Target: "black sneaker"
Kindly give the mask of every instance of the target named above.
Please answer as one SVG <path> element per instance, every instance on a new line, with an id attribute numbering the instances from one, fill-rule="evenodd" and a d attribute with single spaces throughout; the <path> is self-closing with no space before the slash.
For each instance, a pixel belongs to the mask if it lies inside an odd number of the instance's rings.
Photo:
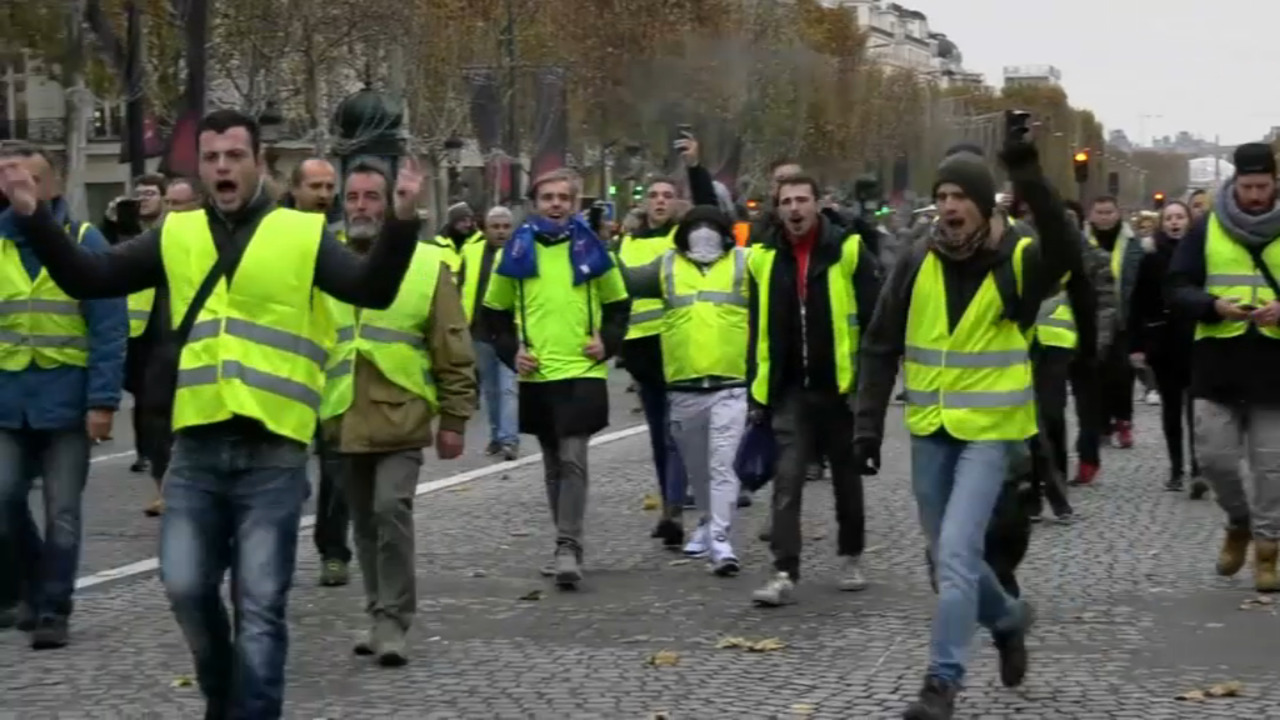
<path id="1" fill-rule="evenodd" d="M 502 445 L 497 442 L 491 442 L 486 445 L 485 452 L 485 456 L 495 456 L 502 452 Z"/>
<path id="2" fill-rule="evenodd" d="M 997 631 L 992 633 L 995 646 L 999 655 L 999 671 L 1002 684 L 1006 687 L 1018 687 L 1024 682 L 1028 666 L 1028 655 L 1025 642 L 1028 631 L 1034 623 L 1034 609 L 1023 601 L 1026 615 L 1017 629 L 1005 631 Z"/>
<path id="3" fill-rule="evenodd" d="M 130 471 L 134 473 L 139 473 L 146 472 L 149 468 L 149 464 L 146 458 L 140 456 L 135 458 L 135 460 L 129 467 Z"/>
<path id="4" fill-rule="evenodd" d="M 1206 481 L 1201 478 L 1195 477 L 1192 482 L 1189 493 L 1189 498 L 1192 500 L 1198 500 L 1203 498 L 1208 493 L 1209 487 Z"/>
<path id="5" fill-rule="evenodd" d="M 1164 487 L 1165 491 L 1176 492 L 1180 492 L 1184 489 L 1183 475 L 1179 472 L 1172 472 Z"/>
<path id="6" fill-rule="evenodd" d="M 746 491 L 741 491 L 738 496 L 737 501 L 737 508 L 748 508 L 752 506 L 754 501 L 752 494 Z"/>
<path id="7" fill-rule="evenodd" d="M 954 714 L 955 698 L 957 691 L 956 686 L 939 678 L 927 677 L 916 701 L 912 702 L 903 713 L 903 720 L 951 720 Z"/>
<path id="8" fill-rule="evenodd" d="M 0 608 L 0 630 L 10 629 L 16 627 L 18 620 L 18 607 L 17 604 Z"/>
<path id="9" fill-rule="evenodd" d="M 49 616 L 40 618 L 32 634 L 31 641 L 32 650 L 55 649 L 64 647 L 68 644 L 69 634 L 68 620 L 64 617 Z"/>
<path id="10" fill-rule="evenodd" d="M 675 550 L 680 549 L 684 543 L 684 532 L 681 524 L 671 519 L 663 519 L 658 524 L 654 531 L 655 537 L 661 539 L 664 547 Z"/>

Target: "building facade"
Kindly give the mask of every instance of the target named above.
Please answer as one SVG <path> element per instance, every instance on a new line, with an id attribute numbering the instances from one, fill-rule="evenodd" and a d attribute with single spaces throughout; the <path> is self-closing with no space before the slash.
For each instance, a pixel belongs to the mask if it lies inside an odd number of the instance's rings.
<path id="1" fill-rule="evenodd" d="M 1004 66 L 1003 71 L 1004 87 L 1010 87 L 1033 86 L 1037 87 L 1050 86 L 1061 86 L 1062 79 L 1060 70 L 1054 66 L 1045 64 L 1031 64 L 1027 65 Z"/>
<path id="2" fill-rule="evenodd" d="M 847 9 L 855 15 L 858 24 L 868 35 L 866 47 L 869 57 L 887 66 L 906 69 L 932 79 L 944 87 L 960 85 L 983 85 L 983 75 L 965 69 L 959 47 L 944 34 L 931 29 L 927 16 L 921 12 L 896 3 L 879 0 L 825 0 L 824 5 Z"/>

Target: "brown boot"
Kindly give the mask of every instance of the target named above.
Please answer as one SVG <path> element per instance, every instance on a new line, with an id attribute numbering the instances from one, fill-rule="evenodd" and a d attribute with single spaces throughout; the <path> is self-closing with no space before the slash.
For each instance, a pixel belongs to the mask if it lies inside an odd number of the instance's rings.
<path id="1" fill-rule="evenodd" d="M 1219 575 L 1227 577 L 1234 576 L 1244 565 L 1247 559 L 1249 545 L 1252 539 L 1251 529 L 1239 527 L 1231 527 L 1227 529 L 1219 556 L 1216 569 Z"/>
<path id="2" fill-rule="evenodd" d="M 1280 592 L 1280 579 L 1277 575 L 1277 557 L 1280 552 L 1280 545 L 1274 540 L 1259 539 L 1254 541 L 1254 564 L 1255 586 L 1258 592 L 1267 593 Z"/>

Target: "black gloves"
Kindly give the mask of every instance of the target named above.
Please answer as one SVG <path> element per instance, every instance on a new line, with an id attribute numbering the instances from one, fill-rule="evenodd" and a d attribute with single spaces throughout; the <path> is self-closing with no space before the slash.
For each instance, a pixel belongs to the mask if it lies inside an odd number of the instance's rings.
<path id="1" fill-rule="evenodd" d="M 880 441 L 868 438 L 854 439 L 854 466 L 857 473 L 863 476 L 872 476 L 877 475 L 880 467 Z"/>
<path id="2" fill-rule="evenodd" d="M 749 425 L 762 425 L 767 423 L 769 418 L 768 408 L 757 404 L 749 400 L 748 405 L 747 421 Z"/>
<path id="3" fill-rule="evenodd" d="M 999 158 L 1002 164 L 1007 170 L 1012 171 L 1039 166 L 1039 153 L 1034 144 L 1028 141 L 1019 139 L 1008 139 L 999 154 Z"/>

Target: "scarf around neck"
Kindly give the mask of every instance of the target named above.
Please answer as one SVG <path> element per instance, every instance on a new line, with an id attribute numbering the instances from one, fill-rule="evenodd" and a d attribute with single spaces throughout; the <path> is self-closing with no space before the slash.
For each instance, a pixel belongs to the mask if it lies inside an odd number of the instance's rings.
<path id="1" fill-rule="evenodd" d="M 1234 240 L 1247 248 L 1260 250 L 1280 237 L 1280 204 L 1276 204 L 1268 211 L 1260 215 L 1250 215 L 1238 207 L 1234 192 L 1235 178 L 1233 177 L 1220 189 L 1215 199 L 1214 214 L 1218 219 L 1226 233 Z"/>
<path id="2" fill-rule="evenodd" d="M 931 248 L 947 259 L 954 261 L 967 260 L 981 249 L 986 248 L 992 249 L 997 245 L 1002 234 L 1004 226 L 999 216 L 993 215 L 990 221 L 974 232 L 965 236 L 955 237 L 948 233 L 941 222 L 937 222 L 933 225 L 929 241 Z"/>

